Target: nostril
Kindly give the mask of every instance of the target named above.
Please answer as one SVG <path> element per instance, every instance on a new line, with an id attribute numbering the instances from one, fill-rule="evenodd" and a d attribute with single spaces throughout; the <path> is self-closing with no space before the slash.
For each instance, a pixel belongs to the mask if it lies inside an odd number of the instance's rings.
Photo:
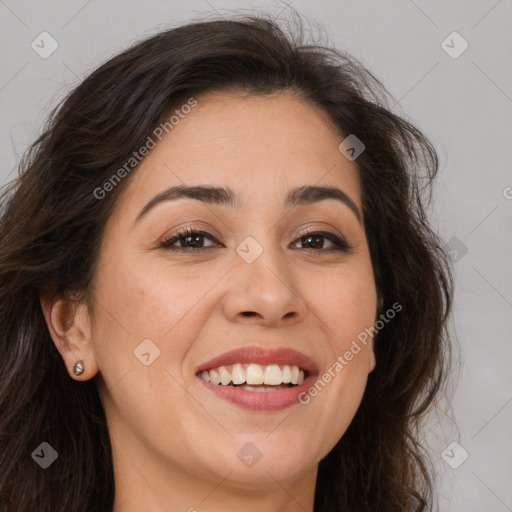
<path id="1" fill-rule="evenodd" d="M 247 311 L 248 312 L 243 312 L 242 315 L 245 316 L 253 316 L 257 314 L 255 312 Z"/>

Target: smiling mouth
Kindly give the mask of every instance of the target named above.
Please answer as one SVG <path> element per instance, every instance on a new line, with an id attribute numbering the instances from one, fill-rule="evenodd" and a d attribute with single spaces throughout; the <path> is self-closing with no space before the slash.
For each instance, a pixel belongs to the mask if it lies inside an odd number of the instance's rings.
<path id="1" fill-rule="evenodd" d="M 308 371 L 296 365 L 280 365 L 276 364 L 264 365 L 253 363 L 237 363 L 232 365 L 226 365 L 202 371 L 196 374 L 205 381 L 215 385 L 238 388 L 250 391 L 260 392 L 277 391 L 295 387 L 301 385 L 308 376 Z"/>

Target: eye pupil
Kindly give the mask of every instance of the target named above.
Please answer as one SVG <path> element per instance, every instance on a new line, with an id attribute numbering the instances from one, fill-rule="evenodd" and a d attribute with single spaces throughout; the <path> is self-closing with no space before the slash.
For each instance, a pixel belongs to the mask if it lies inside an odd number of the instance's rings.
<path id="1" fill-rule="evenodd" d="M 308 241 L 304 243 L 309 243 L 310 240 L 315 239 L 317 240 L 317 243 L 314 243 L 314 248 L 319 249 L 317 248 L 322 248 L 323 243 L 320 241 L 318 244 L 318 240 L 322 239 L 323 237 L 320 235 L 309 235 L 302 238 L 302 242 L 303 244 L 306 239 Z"/>
<path id="2" fill-rule="evenodd" d="M 193 248 L 193 245 L 189 245 L 188 242 L 189 240 L 193 240 L 193 243 L 197 243 L 199 238 L 203 235 L 196 234 L 194 235 L 189 235 L 185 237 L 182 239 L 187 241 L 185 245 L 186 246 L 192 246 Z"/>

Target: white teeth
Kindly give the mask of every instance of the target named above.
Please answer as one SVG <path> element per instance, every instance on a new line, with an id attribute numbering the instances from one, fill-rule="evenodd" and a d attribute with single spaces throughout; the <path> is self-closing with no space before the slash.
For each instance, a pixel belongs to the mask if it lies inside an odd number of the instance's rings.
<path id="1" fill-rule="evenodd" d="M 236 363 L 233 367 L 232 372 L 232 380 L 233 384 L 235 384 L 239 385 L 244 383 L 245 381 L 245 373 L 241 365 L 241 364 Z"/>
<path id="2" fill-rule="evenodd" d="M 282 371 L 283 384 L 284 383 L 290 383 L 291 381 L 291 373 L 290 366 L 288 365 L 284 365 Z"/>
<path id="3" fill-rule="evenodd" d="M 246 385 L 242 385 L 244 386 L 240 386 L 241 389 L 258 392 L 263 392 L 280 390 L 285 389 L 288 387 L 286 386 L 278 386 L 274 387 L 270 386 L 262 387 Z"/>
<path id="4" fill-rule="evenodd" d="M 219 373 L 216 373 L 218 372 L 214 370 L 210 370 L 209 372 L 211 383 L 217 385 L 221 383 L 221 379 Z"/>
<path id="5" fill-rule="evenodd" d="M 300 385 L 304 382 L 305 376 L 305 371 L 294 365 L 279 365 L 275 364 L 267 365 L 237 363 L 231 366 L 222 366 L 209 370 L 205 370 L 200 373 L 200 377 L 207 382 L 217 385 L 222 385 L 226 386 L 231 384 L 239 386 L 243 389 L 248 389 L 260 391 L 267 390 L 284 389 L 289 386 L 283 386 L 283 384 L 289 384 Z M 263 387 L 254 388 L 263 384 L 267 387 Z M 278 386 L 276 388 L 269 386 Z M 242 386 L 245 382 L 246 386 Z"/>
<path id="6" fill-rule="evenodd" d="M 226 369 L 224 366 L 220 366 L 219 369 L 218 369 L 222 385 L 228 385 L 231 381 L 231 375 Z"/>
<path id="7" fill-rule="evenodd" d="M 290 367 L 291 373 L 291 377 L 290 382 L 293 384 L 298 384 L 299 370 L 300 369 L 296 366 L 292 366 Z"/>
<path id="8" fill-rule="evenodd" d="M 267 389 L 262 387 L 244 386 L 240 386 L 244 389 L 256 392 L 265 392 L 266 390 Z"/>
<path id="9" fill-rule="evenodd" d="M 268 365 L 265 370 L 264 379 L 264 384 L 271 385 L 280 385 L 283 381 L 281 368 L 277 365 Z"/>
<path id="10" fill-rule="evenodd" d="M 264 375 L 263 370 L 261 366 L 257 364 L 249 364 L 246 370 L 246 380 L 247 384 L 252 385 L 258 385 L 264 383 Z"/>

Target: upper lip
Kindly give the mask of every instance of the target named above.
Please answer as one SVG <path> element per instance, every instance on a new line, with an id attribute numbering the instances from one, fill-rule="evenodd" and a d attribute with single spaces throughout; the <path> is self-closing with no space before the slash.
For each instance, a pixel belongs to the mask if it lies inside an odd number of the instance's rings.
<path id="1" fill-rule="evenodd" d="M 310 357 L 298 351 L 288 348 L 267 348 L 255 346 L 244 346 L 224 353 L 209 360 L 197 367 L 196 373 L 206 370 L 238 363 L 254 363 L 264 365 L 269 365 L 273 364 L 282 365 L 295 365 L 307 371 L 309 375 L 316 375 L 318 372 L 317 366 Z"/>

